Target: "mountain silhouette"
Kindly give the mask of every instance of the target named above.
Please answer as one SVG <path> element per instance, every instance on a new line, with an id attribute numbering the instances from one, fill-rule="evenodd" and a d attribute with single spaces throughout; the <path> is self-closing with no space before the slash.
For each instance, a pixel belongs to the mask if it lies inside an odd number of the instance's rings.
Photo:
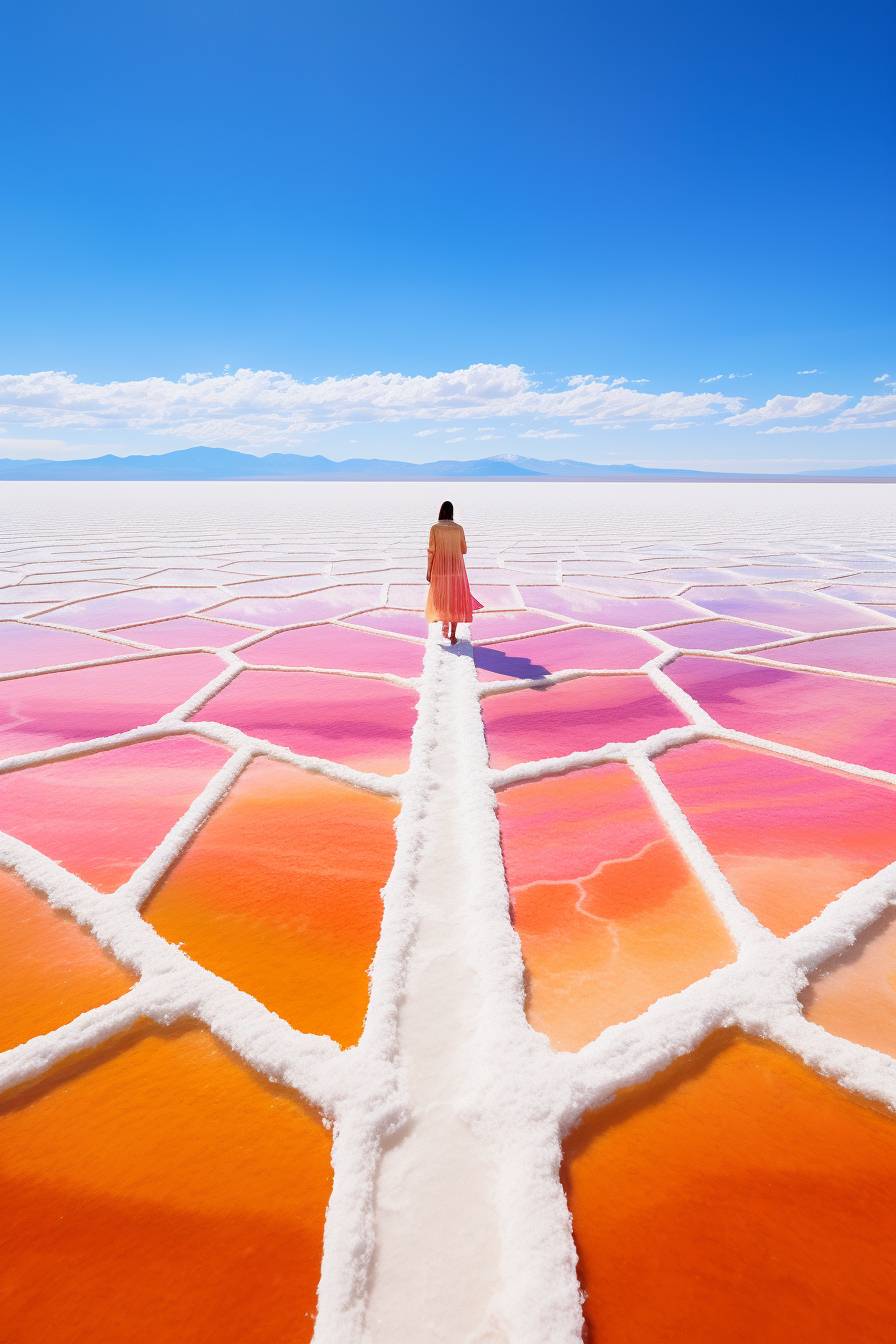
<path id="1" fill-rule="evenodd" d="M 107 455 L 91 458 L 67 460 L 36 459 L 0 459 L 0 480 L 322 480 L 343 481 L 474 480 L 717 481 L 896 480 L 896 465 L 873 466 L 792 474 L 742 473 L 638 466 L 634 464 L 598 464 L 567 459 L 550 461 L 509 454 L 470 460 L 443 459 L 425 463 L 411 463 L 387 459 L 351 459 L 339 462 L 317 454 L 271 453 L 260 456 L 222 448 L 199 446 L 160 454 Z"/>

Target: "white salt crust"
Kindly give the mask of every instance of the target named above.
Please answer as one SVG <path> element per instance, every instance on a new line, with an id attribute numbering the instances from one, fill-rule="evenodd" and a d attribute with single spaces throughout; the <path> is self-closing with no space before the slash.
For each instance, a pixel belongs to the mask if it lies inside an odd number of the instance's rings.
<path id="1" fill-rule="evenodd" d="M 223 664 L 220 674 L 157 723 L 115 735 L 0 761 L 0 773 L 187 732 L 217 742 L 233 753 L 155 850 L 115 894 L 102 894 L 14 837 L 0 837 L 0 865 L 17 873 L 54 907 L 71 915 L 139 979 L 125 995 L 0 1055 L 0 1089 L 36 1078 L 59 1061 L 114 1037 L 142 1018 L 166 1024 L 187 1017 L 200 1021 L 263 1076 L 291 1088 L 320 1110 L 333 1132 L 334 1184 L 327 1215 L 315 1344 L 381 1344 L 366 1312 L 377 1232 L 376 1178 L 385 1142 L 398 1143 L 420 1122 L 410 1102 L 402 1009 L 408 966 L 427 914 L 418 889 L 427 849 L 438 823 L 438 793 L 446 766 L 444 723 L 451 723 L 451 765 L 459 782 L 454 823 L 464 835 L 463 873 L 453 875 L 467 975 L 474 977 L 480 1007 L 463 1051 L 464 1068 L 455 1103 L 490 1168 L 500 1242 L 481 1340 L 568 1344 L 581 1339 L 582 1312 L 570 1218 L 559 1176 L 562 1139 L 586 1111 L 606 1104 L 623 1088 L 646 1081 L 719 1029 L 733 1027 L 775 1042 L 848 1090 L 896 1109 L 896 1061 L 880 1052 L 838 1038 L 803 1017 L 799 997 L 809 976 L 847 948 L 896 902 L 896 862 L 841 894 L 807 925 L 786 938 L 776 938 L 747 911 L 655 771 L 653 758 L 697 739 L 732 741 L 843 773 L 896 785 L 896 776 L 721 727 L 663 669 L 677 657 L 673 623 L 635 632 L 660 651 L 639 671 L 681 710 L 691 725 L 501 771 L 490 769 L 480 713 L 481 697 L 594 673 L 570 668 L 536 683 L 479 685 L 466 640 L 450 653 L 431 635 L 419 681 L 383 675 L 377 679 L 420 689 L 407 773 L 389 778 L 296 753 L 214 721 L 185 721 L 246 666 L 233 650 L 211 650 Z M 364 1030 L 357 1046 L 342 1050 L 330 1038 L 297 1031 L 244 992 L 195 963 L 142 919 L 140 908 L 249 764 L 260 755 L 401 801 L 394 868 L 383 894 L 384 910 Z M 658 1000 L 633 1021 L 609 1027 L 578 1052 L 558 1052 L 525 1021 L 521 950 L 510 920 L 496 809 L 496 789 L 606 762 L 627 762 L 728 929 L 737 959 L 676 994 Z M 793 645 L 842 633 L 811 634 L 737 619 L 782 638 L 752 648 L 751 663 L 760 649 Z M 241 647 L 284 630 L 318 621 L 259 628 Z M 438 1220 L 440 1209 L 412 1207 L 407 1217 Z M 720 618 L 691 603 L 687 622 Z M 851 625 L 851 633 L 888 628 L 883 622 Z M 830 594 L 855 617 L 861 607 Z M 893 555 L 868 552 L 874 559 L 892 562 Z M 14 555 L 41 547 L 8 547 Z M 146 647 L 129 640 L 138 659 Z"/>

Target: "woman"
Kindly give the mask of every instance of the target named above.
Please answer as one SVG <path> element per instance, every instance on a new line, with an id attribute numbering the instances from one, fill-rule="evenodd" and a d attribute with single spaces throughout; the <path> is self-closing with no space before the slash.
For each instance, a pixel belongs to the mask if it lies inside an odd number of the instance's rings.
<path id="1" fill-rule="evenodd" d="M 440 507 L 438 522 L 431 527 L 428 546 L 427 581 L 430 585 L 426 605 L 425 614 L 427 622 L 441 621 L 443 638 L 450 636 L 451 645 L 457 644 L 456 630 L 458 622 L 471 622 L 474 610 L 483 606 L 471 594 L 463 557 L 467 550 L 464 531 L 453 519 L 453 503 L 446 501 Z"/>

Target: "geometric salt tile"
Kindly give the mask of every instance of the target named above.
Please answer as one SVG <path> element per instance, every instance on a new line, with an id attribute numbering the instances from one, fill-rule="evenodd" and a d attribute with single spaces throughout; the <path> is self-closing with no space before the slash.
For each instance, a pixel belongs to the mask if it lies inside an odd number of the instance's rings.
<path id="1" fill-rule="evenodd" d="M 0 829 L 24 841 L 101 890 L 110 892 L 126 880 L 137 866 L 148 857 L 213 776 L 228 761 L 229 753 L 219 746 L 192 736 L 180 735 L 71 758 L 0 775 Z"/>

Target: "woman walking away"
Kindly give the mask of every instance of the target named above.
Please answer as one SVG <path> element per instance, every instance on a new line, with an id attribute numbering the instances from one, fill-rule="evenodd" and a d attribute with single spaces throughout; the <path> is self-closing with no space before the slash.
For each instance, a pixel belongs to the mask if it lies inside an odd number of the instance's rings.
<path id="1" fill-rule="evenodd" d="M 428 622 L 441 621 L 443 638 L 450 636 L 451 645 L 457 644 L 456 630 L 459 622 L 471 623 L 473 611 L 483 606 L 471 594 L 463 556 L 467 549 L 463 528 L 453 520 L 453 503 L 446 501 L 440 507 L 438 522 L 431 527 L 428 547 L 427 580 L 430 585 L 427 597 L 425 615 Z"/>

